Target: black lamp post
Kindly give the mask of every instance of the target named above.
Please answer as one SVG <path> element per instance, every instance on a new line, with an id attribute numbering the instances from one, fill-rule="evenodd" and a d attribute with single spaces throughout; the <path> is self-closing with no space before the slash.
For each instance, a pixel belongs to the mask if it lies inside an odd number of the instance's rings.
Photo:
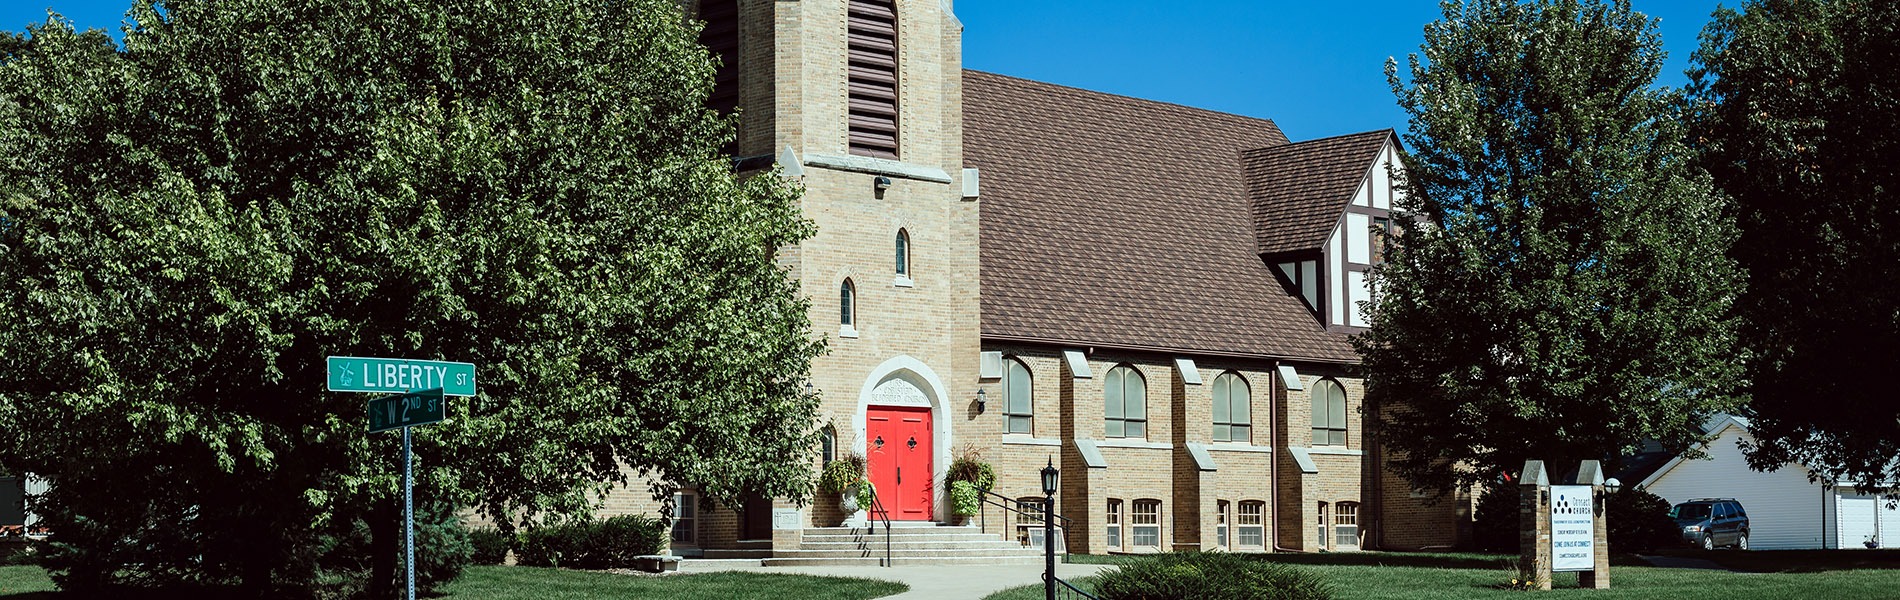
<path id="1" fill-rule="evenodd" d="M 1045 532 L 1044 542 L 1045 550 L 1045 588 L 1046 600 L 1055 600 L 1055 553 L 1054 500 L 1053 495 L 1057 489 L 1059 481 L 1059 470 L 1053 467 L 1052 457 L 1048 465 L 1040 471 L 1043 490 L 1045 494 L 1044 514 Z"/>

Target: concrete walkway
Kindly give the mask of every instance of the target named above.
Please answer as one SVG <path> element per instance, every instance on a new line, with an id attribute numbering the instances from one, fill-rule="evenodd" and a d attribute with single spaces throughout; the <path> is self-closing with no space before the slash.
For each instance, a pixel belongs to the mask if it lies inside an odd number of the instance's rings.
<path id="1" fill-rule="evenodd" d="M 1009 588 L 1040 583 L 1043 565 L 994 565 L 859 567 L 762 567 L 757 560 L 705 560 L 687 559 L 680 562 L 680 573 L 732 571 L 850 577 L 901 582 L 910 586 L 910 591 L 886 598 L 892 600 L 979 599 L 994 592 Z M 1113 565 L 1057 563 L 1058 577 L 1067 580 L 1092 575 Z"/>

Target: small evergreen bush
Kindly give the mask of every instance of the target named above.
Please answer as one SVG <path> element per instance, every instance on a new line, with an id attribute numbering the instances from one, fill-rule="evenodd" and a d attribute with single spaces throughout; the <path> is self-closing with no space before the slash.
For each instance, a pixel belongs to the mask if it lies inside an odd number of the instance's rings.
<path id="1" fill-rule="evenodd" d="M 1670 504 L 1660 497 L 1643 489 L 1632 486 L 1616 493 L 1607 495 L 1605 499 L 1609 543 L 1611 551 L 1641 553 L 1677 543 L 1680 532 L 1675 523 L 1668 515 Z"/>
<path id="2" fill-rule="evenodd" d="M 658 520 L 638 515 L 623 515 L 599 521 L 580 521 L 532 529 L 523 534 L 517 552 L 517 560 L 520 565 L 580 569 L 603 569 L 632 567 L 636 556 L 663 554 L 669 541 L 668 533 Z"/>
<path id="3" fill-rule="evenodd" d="M 1098 593 L 1105 600 L 1331 600 L 1331 588 L 1318 574 L 1289 565 L 1253 560 L 1222 552 L 1185 552 L 1163 554 L 1125 564 L 1098 577 Z"/>
<path id="4" fill-rule="evenodd" d="M 516 536 L 492 527 L 485 527 L 469 531 L 469 539 L 473 549 L 472 558 L 473 564 L 486 565 L 499 565 L 505 563 L 507 552 L 516 545 Z"/>
<path id="5" fill-rule="evenodd" d="M 1488 552 L 1519 553 L 1521 520 L 1520 509 L 1520 490 L 1514 485 L 1495 485 L 1481 493 L 1476 509 L 1472 526 L 1473 543 L 1478 550 Z"/>
<path id="6" fill-rule="evenodd" d="M 474 549 L 469 540 L 469 534 L 459 515 L 450 510 L 437 510 L 435 515 L 418 515 L 415 532 L 416 556 L 416 573 L 419 590 L 432 591 L 436 586 L 455 580 L 469 564 Z"/>

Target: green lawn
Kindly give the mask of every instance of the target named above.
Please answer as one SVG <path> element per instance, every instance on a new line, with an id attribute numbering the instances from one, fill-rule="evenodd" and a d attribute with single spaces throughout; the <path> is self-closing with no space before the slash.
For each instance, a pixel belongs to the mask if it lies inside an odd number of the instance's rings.
<path id="1" fill-rule="evenodd" d="M 578 600 L 636 598 L 662 598 L 682 600 L 773 600 L 818 599 L 865 600 L 905 592 L 909 587 L 900 583 L 860 579 L 779 574 L 739 573 L 716 573 L 647 577 L 539 568 L 478 566 L 469 568 L 460 579 L 445 587 L 438 598 L 481 600 Z M 63 600 L 69 596 L 51 592 L 55 589 L 43 570 L 33 566 L 0 566 L 0 600 Z"/>
<path id="2" fill-rule="evenodd" d="M 56 589 L 44 570 L 36 566 L 0 566 L 0 597 L 12 600 L 20 600 L 29 598 L 54 597 L 50 592 Z"/>
<path id="3" fill-rule="evenodd" d="M 522 567 L 491 567 L 470 567 L 463 576 L 443 589 L 449 599 L 513 600 L 518 599 L 574 600 L 616 598 L 663 598 L 685 600 L 787 600 L 811 598 L 854 600 L 877 598 L 907 591 L 909 586 L 895 582 L 848 578 L 737 572 L 645 577 Z"/>
<path id="4" fill-rule="evenodd" d="M 1736 570 L 1746 565 L 1755 572 L 1737 573 L 1710 570 L 1668 569 L 1621 564 L 1633 559 L 1619 559 L 1612 569 L 1610 590 L 1577 590 L 1575 573 L 1559 573 L 1553 594 L 1535 594 L 1535 598 L 1607 600 L 1661 598 L 1697 600 L 1805 599 L 1826 596 L 1869 598 L 1900 598 L 1900 553 L 1888 555 L 1861 551 L 1829 552 L 1735 552 L 1691 553 L 1684 556 L 1710 559 Z M 1323 575 L 1333 585 L 1336 600 L 1526 598 L 1525 593 L 1496 588 L 1511 577 L 1506 556 L 1478 554 L 1364 553 L 1253 555 L 1259 559 L 1300 565 Z M 1043 597 L 1040 586 L 1026 586 L 993 594 L 985 600 L 1031 600 Z M 1115 563 L 1139 558 L 1074 556 L 1072 563 Z M 1080 578 L 1077 586 L 1093 591 L 1091 578 Z"/>

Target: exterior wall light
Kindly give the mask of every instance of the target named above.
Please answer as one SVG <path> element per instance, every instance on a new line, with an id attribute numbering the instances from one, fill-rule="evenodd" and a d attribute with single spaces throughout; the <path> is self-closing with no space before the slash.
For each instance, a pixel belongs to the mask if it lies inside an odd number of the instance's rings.
<path id="1" fill-rule="evenodd" d="M 986 392 L 983 388 L 978 388 L 976 395 L 976 405 L 977 413 L 981 414 L 985 411 L 987 399 Z"/>

